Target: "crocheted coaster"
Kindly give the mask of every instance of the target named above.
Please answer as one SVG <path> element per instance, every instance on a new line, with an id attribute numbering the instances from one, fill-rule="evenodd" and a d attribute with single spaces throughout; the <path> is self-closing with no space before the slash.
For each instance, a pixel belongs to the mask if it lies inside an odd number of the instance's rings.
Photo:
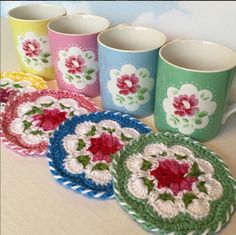
<path id="1" fill-rule="evenodd" d="M 20 95 L 14 98 L 9 101 L 2 116 L 1 124 L 1 135 L 4 143 L 14 150 L 24 155 L 43 155 L 47 152 L 49 138 L 57 127 L 57 126 L 68 118 L 72 118 L 74 116 L 97 111 L 98 109 L 94 103 L 84 96 L 70 91 L 62 90 L 55 91 L 53 90 L 41 90 Z"/>
<path id="2" fill-rule="evenodd" d="M 179 134 L 167 133 L 158 133 L 143 136 L 133 142 L 117 154 L 114 158 L 112 171 L 115 195 L 121 205 L 131 216 L 135 220 L 146 230 L 160 234 L 185 235 L 213 234 L 223 228 L 228 221 L 235 208 L 236 200 L 236 180 L 230 175 L 229 170 L 221 159 L 214 153 L 210 151 L 198 142 Z"/>
<path id="3" fill-rule="evenodd" d="M 97 112 L 93 114 L 85 115 L 68 120 L 55 131 L 53 136 L 50 140 L 49 150 L 47 155 L 51 172 L 57 181 L 67 187 L 83 194 L 90 198 L 105 199 L 109 199 L 114 198 L 114 194 L 112 184 L 111 170 L 112 154 L 114 154 L 121 149 L 133 139 L 137 138 L 142 133 L 148 133 L 152 130 L 134 118 L 128 115 L 110 111 L 104 112 Z"/>
<path id="4" fill-rule="evenodd" d="M 29 73 L 19 72 L 2 72 L 0 76 L 0 112 L 3 112 L 8 101 L 9 100 L 17 94 L 18 94 L 39 90 L 48 88 L 47 87 L 46 82 L 40 77 L 37 76 Z"/>

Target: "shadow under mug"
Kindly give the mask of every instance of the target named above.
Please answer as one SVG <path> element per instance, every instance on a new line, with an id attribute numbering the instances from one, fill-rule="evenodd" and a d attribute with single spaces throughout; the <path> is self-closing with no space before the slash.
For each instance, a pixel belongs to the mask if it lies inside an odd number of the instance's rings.
<path id="1" fill-rule="evenodd" d="M 47 80 L 55 79 L 55 75 L 54 70 L 52 64 L 51 56 L 51 52 L 48 39 L 47 27 L 47 23 L 52 19 L 59 16 L 66 15 L 66 11 L 63 7 L 54 5 L 42 4 L 28 4 L 30 5 L 25 5 L 11 9 L 8 13 L 12 32 L 17 51 L 20 64 L 21 68 L 23 71 L 35 74 L 41 76 Z"/>
<path id="2" fill-rule="evenodd" d="M 204 41 L 192 40 L 175 40 L 162 47 L 159 53 L 158 73 L 157 78 L 154 116 L 157 129 L 163 131 L 179 132 L 183 134 L 188 135 L 200 141 L 206 141 L 216 136 L 220 129 L 221 123 L 224 123 L 228 116 L 236 111 L 236 104 L 226 107 L 229 92 L 234 76 L 236 65 L 236 53 L 230 49 L 218 44 Z"/>
<path id="3" fill-rule="evenodd" d="M 100 67 L 100 85 L 101 101 L 104 109 L 108 109 L 118 111 L 140 117 L 148 116 L 153 112 L 154 104 L 154 95 L 157 66 L 159 48 L 166 42 L 166 37 L 162 32 L 149 28 L 122 24 L 106 30 L 99 34 L 98 39 L 99 69 Z"/>
<path id="4" fill-rule="evenodd" d="M 97 41 L 97 35 L 102 31 L 108 28 L 110 24 L 106 18 L 99 16 L 78 13 L 78 14 L 69 16 L 59 17 L 48 23 L 48 31 L 50 43 L 52 51 L 53 63 L 56 73 L 58 87 L 62 89 L 72 90 L 90 97 L 94 97 L 99 95 L 99 83 Z"/>

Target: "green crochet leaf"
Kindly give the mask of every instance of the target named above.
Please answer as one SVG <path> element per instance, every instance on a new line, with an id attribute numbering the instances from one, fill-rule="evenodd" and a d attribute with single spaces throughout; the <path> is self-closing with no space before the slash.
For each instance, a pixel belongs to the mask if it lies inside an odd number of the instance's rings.
<path id="1" fill-rule="evenodd" d="M 152 165 L 151 162 L 144 159 L 143 160 L 143 165 L 141 169 L 142 170 L 146 171 L 151 168 Z"/>
<path id="2" fill-rule="evenodd" d="M 166 156 L 167 154 L 167 152 L 165 151 L 161 152 L 163 153 L 158 153 L 159 156 Z"/>
<path id="3" fill-rule="evenodd" d="M 183 196 L 183 202 L 184 202 L 186 209 L 190 203 L 193 203 L 191 202 L 195 199 L 199 199 L 198 198 L 195 194 L 191 193 L 185 193 Z"/>
<path id="4" fill-rule="evenodd" d="M 146 185 L 148 189 L 148 193 L 150 193 L 152 190 L 154 186 L 154 184 L 152 180 L 148 180 L 150 179 L 144 177 L 143 179 L 142 177 L 144 184 L 145 185 Z"/>
<path id="5" fill-rule="evenodd" d="M 60 103 L 60 107 L 63 109 L 70 109 L 70 107 L 68 106 L 63 105 L 65 104 Z"/>
<path id="6" fill-rule="evenodd" d="M 167 193 L 162 193 L 164 194 L 160 194 L 158 198 L 158 199 L 162 199 L 164 201 L 171 200 L 173 202 L 176 200 L 174 198 L 171 194 Z"/>
<path id="7" fill-rule="evenodd" d="M 43 114 L 43 113 L 42 109 L 38 108 L 37 106 L 33 106 L 31 110 L 25 113 L 25 115 L 32 115 L 37 113 L 38 114 Z"/>
<path id="8" fill-rule="evenodd" d="M 90 159 L 89 155 L 83 155 L 76 157 L 77 161 L 83 165 L 83 169 L 84 168 L 89 164 L 90 160 Z"/>
<path id="9" fill-rule="evenodd" d="M 96 132 L 96 127 L 93 125 L 90 131 L 85 134 L 87 136 L 94 136 Z"/>
<path id="10" fill-rule="evenodd" d="M 49 107 L 53 104 L 55 103 L 53 102 L 49 102 L 51 103 L 42 103 L 41 106 L 45 107 Z"/>
<path id="11" fill-rule="evenodd" d="M 205 186 L 205 183 L 207 182 L 203 181 L 201 183 L 200 181 L 197 185 L 197 187 L 200 192 L 204 192 L 204 193 L 208 194 L 207 189 Z"/>
<path id="12" fill-rule="evenodd" d="M 97 164 L 92 167 L 92 171 L 95 170 L 101 170 L 101 171 L 105 170 L 109 170 L 109 166 L 105 163 L 99 163 Z"/>
<path id="13" fill-rule="evenodd" d="M 28 129 L 29 129 L 32 124 L 32 123 L 26 120 L 23 120 L 23 124 L 24 128 L 23 132 L 24 132 Z"/>
<path id="14" fill-rule="evenodd" d="M 86 145 L 86 144 L 83 139 L 79 139 L 78 141 L 78 145 L 76 150 L 79 151 L 83 149 Z"/>
<path id="15" fill-rule="evenodd" d="M 69 113 L 69 116 L 72 117 L 76 114 L 73 113 L 75 112 L 73 111 Z"/>
<path id="16" fill-rule="evenodd" d="M 43 135 L 45 133 L 43 131 L 37 130 L 35 131 L 31 131 L 30 134 L 37 135 Z"/>
<path id="17" fill-rule="evenodd" d="M 16 88 L 22 88 L 24 87 L 18 84 L 13 84 L 13 87 Z"/>
<path id="18" fill-rule="evenodd" d="M 181 155 L 174 153 L 174 156 L 178 159 L 176 160 L 180 160 L 187 159 L 188 156 L 186 155 Z"/>
<path id="19" fill-rule="evenodd" d="M 196 162 L 194 162 L 191 169 L 190 173 L 187 174 L 187 176 L 192 177 L 197 177 L 205 173 L 201 171 L 198 166 Z"/>
<path id="20" fill-rule="evenodd" d="M 113 128 L 102 127 L 102 129 L 110 133 L 111 135 L 114 131 L 115 133 L 115 130 L 117 129 Z"/>
<path id="21" fill-rule="evenodd" d="M 0 84 L 0 87 L 4 87 L 8 85 L 10 83 L 6 83 L 4 84 Z"/>
<path id="22" fill-rule="evenodd" d="M 133 139 L 133 138 L 125 136 L 122 132 L 121 134 L 121 140 L 124 141 L 129 141 Z"/>

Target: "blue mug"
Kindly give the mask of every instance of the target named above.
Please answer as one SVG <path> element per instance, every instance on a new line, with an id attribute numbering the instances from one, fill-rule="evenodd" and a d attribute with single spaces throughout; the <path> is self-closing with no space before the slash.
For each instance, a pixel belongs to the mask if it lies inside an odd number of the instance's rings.
<path id="1" fill-rule="evenodd" d="M 130 114 L 139 117 L 149 116 L 154 110 L 155 82 L 157 71 L 158 53 L 160 48 L 166 41 L 166 36 L 161 32 L 150 28 L 127 25 L 120 25 L 101 32 L 98 36 L 98 53 L 100 73 L 100 92 L 102 104 L 105 110 L 112 110 Z"/>

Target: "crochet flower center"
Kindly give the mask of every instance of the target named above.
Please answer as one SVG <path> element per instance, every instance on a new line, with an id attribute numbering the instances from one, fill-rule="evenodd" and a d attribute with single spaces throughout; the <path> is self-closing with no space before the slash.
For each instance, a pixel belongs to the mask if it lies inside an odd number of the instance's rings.
<path id="1" fill-rule="evenodd" d="M 159 166 L 155 169 L 151 170 L 150 174 L 156 178 L 158 180 L 157 187 L 158 188 L 160 189 L 164 187 L 170 188 L 172 192 L 176 195 L 183 190 L 192 191 L 192 184 L 197 181 L 197 177 L 188 176 L 189 166 L 187 163 L 179 163 L 179 162 L 175 160 L 171 160 L 167 159 L 159 162 Z"/>
<path id="2" fill-rule="evenodd" d="M 116 137 L 112 136 L 112 134 L 110 134 L 102 133 L 100 137 L 96 138 L 91 138 L 90 141 L 90 146 L 87 150 L 91 152 L 93 155 L 92 161 L 101 161 L 103 160 L 109 163 L 111 162 L 111 159 L 110 154 L 114 154 L 122 148 L 124 146 L 118 141 L 120 140 Z"/>
<path id="3" fill-rule="evenodd" d="M 59 124 L 66 120 L 66 112 L 62 112 L 58 109 L 48 110 L 50 109 L 44 109 L 42 112 L 42 114 L 37 114 L 33 116 L 32 117 L 33 121 L 37 122 L 35 126 L 40 127 L 45 131 L 48 131 L 56 129 Z"/>

